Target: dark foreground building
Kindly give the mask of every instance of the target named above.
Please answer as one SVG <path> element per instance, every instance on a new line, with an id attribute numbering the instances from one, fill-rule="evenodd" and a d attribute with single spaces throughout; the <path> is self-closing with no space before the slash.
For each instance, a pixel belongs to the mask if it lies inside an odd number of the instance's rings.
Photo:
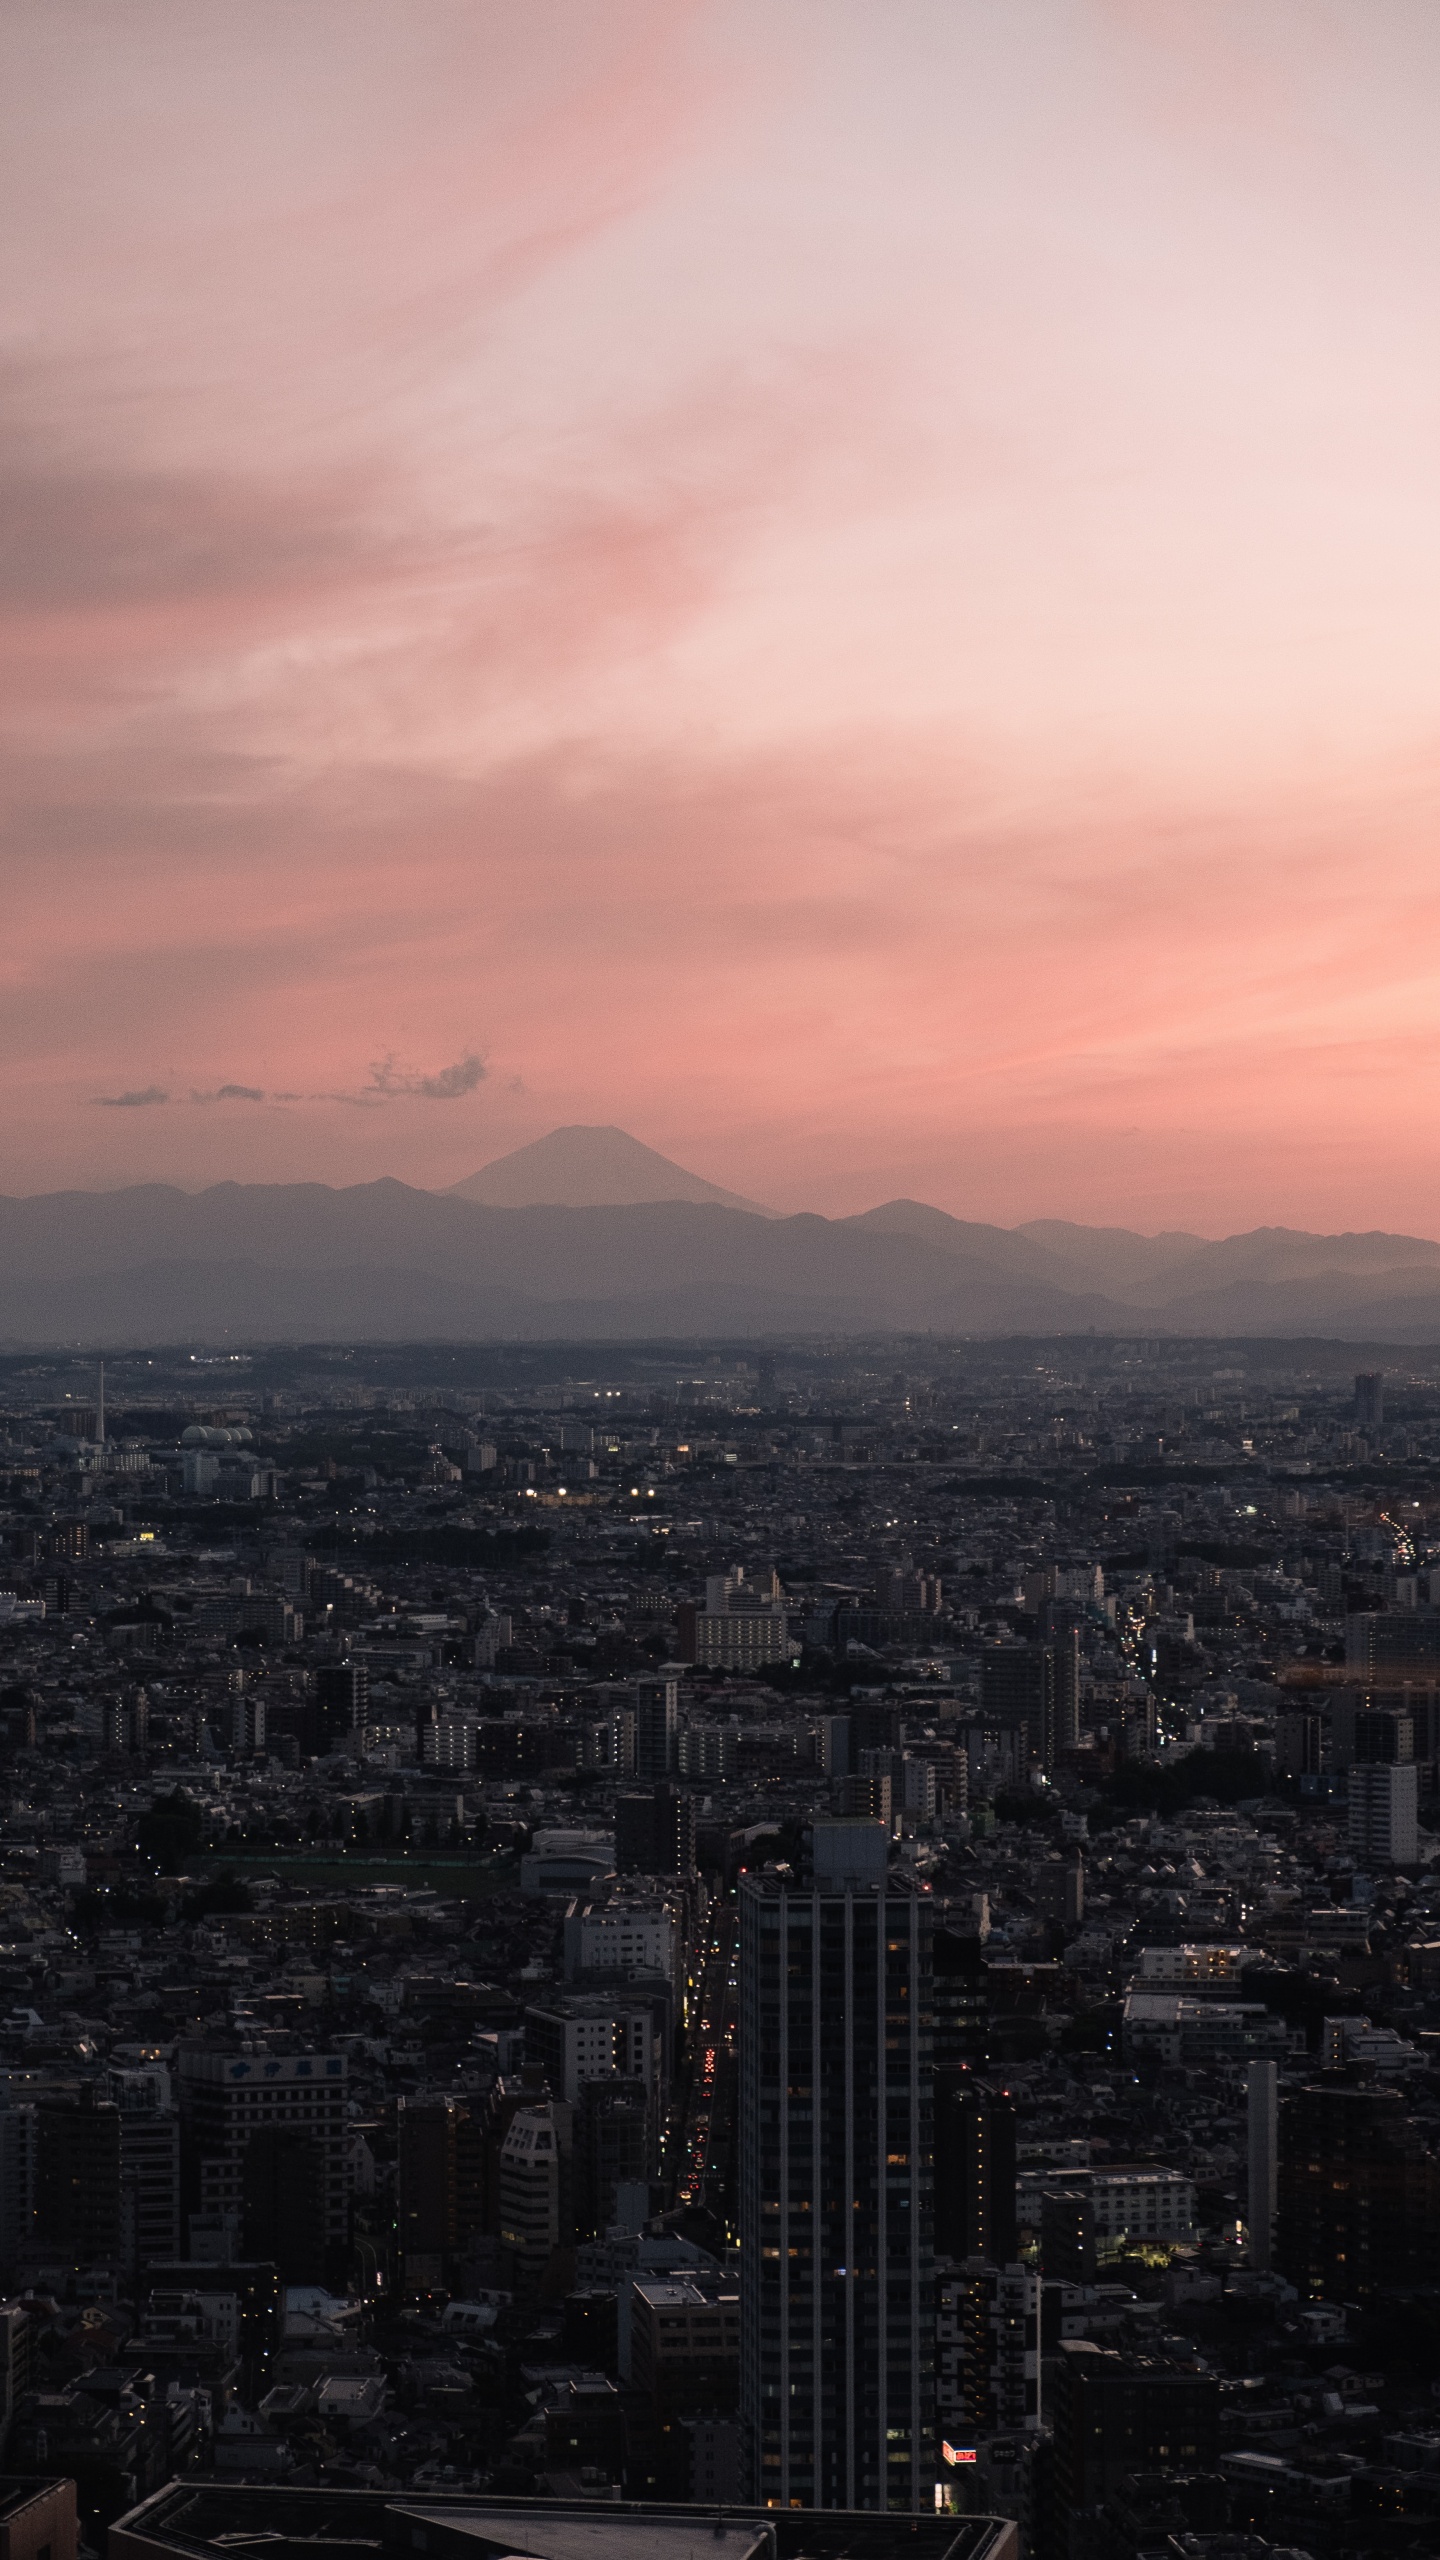
<path id="1" fill-rule="evenodd" d="M 109 2529 L 108 2560 L 230 2560 L 238 2550 L 262 2547 L 270 2560 L 381 2560 L 417 2554 L 425 2560 L 506 2560 L 637 2560 L 893 2560 L 902 2541 L 905 2560 L 1019 2560 L 1018 2528 L 1009 2519 L 979 2516 L 896 2519 L 854 2513 L 553 2501 L 240 2485 L 173 2482 Z"/>

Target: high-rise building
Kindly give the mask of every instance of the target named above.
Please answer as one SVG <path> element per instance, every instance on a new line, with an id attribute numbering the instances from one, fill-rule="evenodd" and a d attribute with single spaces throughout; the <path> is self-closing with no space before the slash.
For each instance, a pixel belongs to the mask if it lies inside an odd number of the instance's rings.
<path id="1" fill-rule="evenodd" d="M 695 1798 L 686 1791 L 666 1783 L 657 1784 L 653 1792 L 655 1857 L 654 1870 L 657 1874 L 692 1877 L 697 1871 Z"/>
<path id="2" fill-rule="evenodd" d="M 1349 2085 L 1338 2081 L 1313 2083 L 1281 2101 L 1279 2111 L 1275 2265 L 1306 2299 L 1365 2302 L 1390 2283 L 1434 2283 L 1440 2275 L 1440 2168 L 1399 2092 Z"/>
<path id="3" fill-rule="evenodd" d="M 680 1775 L 709 1784 L 726 1784 L 735 1776 L 738 1744 L 735 1730 L 727 1725 L 689 1720 L 679 1728 L 677 1766 Z"/>
<path id="4" fill-rule="evenodd" d="M 508 2281 L 519 2294 L 530 2294 L 539 2285 L 554 2251 L 569 2242 L 572 2232 L 573 2110 L 559 2101 L 537 2098 L 515 2110 L 499 2150 L 500 2239 Z"/>
<path id="5" fill-rule="evenodd" d="M 113 2264 L 119 2256 L 121 2233 L 121 2118 L 119 2109 L 87 2086 L 71 2101 L 41 2099 L 36 2111 L 35 2233 L 37 2248 L 76 2268 Z"/>
<path id="6" fill-rule="evenodd" d="M 1009 2093 L 977 2079 L 969 2070 L 937 2066 L 934 2075 L 934 2231 L 936 2256 L 959 2263 L 976 2256 L 1005 2267 L 1018 2257 L 1015 2107 Z"/>
<path id="7" fill-rule="evenodd" d="M 1414 1714 L 1400 1708 L 1369 1704 L 1357 1707 L 1354 1717 L 1354 1761 L 1367 1765 L 1400 1763 L 1416 1759 Z"/>
<path id="8" fill-rule="evenodd" d="M 266 1746 L 266 1704 L 264 1698 L 247 1689 L 236 1695 L 231 1708 L 231 1746 L 238 1753 L 264 1753 Z"/>
<path id="9" fill-rule="evenodd" d="M 1348 1777 L 1348 1835 L 1351 1854 L 1366 1868 L 1390 1868 L 1416 1864 L 1418 1857 L 1418 1771 L 1413 1761 L 1354 1763 Z"/>
<path id="10" fill-rule="evenodd" d="M 1247 2066 L 1247 2146 L 1248 2166 L 1247 2221 L 1249 2262 L 1253 2270 L 1268 2271 L 1272 2262 L 1277 2193 L 1278 2155 L 1278 2075 L 1275 2061 L 1252 2059 Z"/>
<path id="11" fill-rule="evenodd" d="M 242 2245 L 247 2260 L 274 2262 L 284 2284 L 307 2285 L 323 2283 L 333 2261 L 325 2231 L 325 2162 L 323 2150 L 308 2130 L 283 2123 L 259 2126 L 251 2135 L 244 2153 L 241 2176 Z"/>
<path id="12" fill-rule="evenodd" d="M 179 2118 L 169 2109 L 122 2110 L 120 2133 L 121 2259 L 131 2282 L 136 2282 L 151 2263 L 174 2260 L 182 2253 Z"/>
<path id="13" fill-rule="evenodd" d="M 366 1724 L 368 1709 L 369 1672 L 367 1664 L 353 1659 L 321 1666 L 314 1674 L 313 1705 L 315 1710 L 313 1739 L 315 1755 L 321 1756 L 336 1749 L 351 1731 Z"/>
<path id="14" fill-rule="evenodd" d="M 5 2445 L 20 2402 L 32 2386 L 36 2321 L 23 2299 L 0 2300 L 0 2448 Z"/>
<path id="15" fill-rule="evenodd" d="M 981 1935 L 939 1928 L 934 1932 L 933 1981 L 934 2056 L 936 2068 L 983 2069 L 988 2058 L 989 2020 L 989 1992 Z"/>
<path id="16" fill-rule="evenodd" d="M 574 2211 L 577 2237 L 600 2237 L 617 2221 L 618 2192 L 622 2187 L 647 2188 L 654 2166 L 654 2108 L 652 2094 L 643 2079 L 614 2077 L 583 2083 L 574 2122 Z"/>
<path id="17" fill-rule="evenodd" d="M 237 2242 L 248 2210 L 253 2217 L 263 2210 L 258 2167 L 246 2192 L 246 2159 L 253 2140 L 260 2133 L 283 2131 L 314 2151 L 313 2169 L 303 2149 L 292 2158 L 292 2175 L 303 2159 L 306 2191 L 313 2195 L 318 2241 L 332 2267 L 348 2245 L 352 2158 L 347 2120 L 348 2070 L 345 2056 L 324 2053 L 260 2057 L 217 2047 L 180 2047 L 177 2097 L 181 2124 L 182 2203 L 187 2217 L 208 2227 L 225 2226 Z"/>
<path id="18" fill-rule="evenodd" d="M 635 1685 L 634 1710 L 635 1777 L 646 1785 L 662 1783 L 676 1770 L 678 1754 L 679 1680 L 673 1673 L 638 1679 Z"/>
<path id="19" fill-rule="evenodd" d="M 693 1875 L 696 1870 L 696 1834 L 694 1798 L 662 1779 L 645 1794 L 620 1794 L 615 1801 L 615 1857 L 618 1874 Z"/>
<path id="20" fill-rule="evenodd" d="M 1050 2412 L 1054 2432 L 1044 2467 L 1035 2547 L 1039 2560 L 1078 2560 L 1114 2543 L 1096 2539 L 1097 2510 L 1128 2474 L 1167 2470 L 1196 2472 L 1214 2469 L 1218 2454 L 1219 2383 L 1217 2377 L 1149 2358 L 1129 2357 L 1089 2341 L 1063 2341 L 1054 2362 Z"/>
<path id="21" fill-rule="evenodd" d="M 1080 1728 L 1080 1664 L 1078 1630 L 1069 1626 L 1044 1643 L 1004 1641 L 987 1645 L 981 1653 L 981 1708 L 983 1717 L 1014 1729 L 1023 1729 L 1030 1757 L 1046 1770 L 1053 1769 L 1058 1754 L 1077 1746 Z"/>
<path id="22" fill-rule="evenodd" d="M 1041 2425 L 1041 2277 L 1017 2261 L 1002 2266 L 974 2256 L 965 2264 L 964 2355 L 964 2414 L 971 2432 L 981 2437 L 1038 2432 Z"/>
<path id="23" fill-rule="evenodd" d="M 455 2147 L 458 2102 L 445 2096 L 400 2097 L 397 2112 L 397 2223 L 403 2288 L 437 2286 L 444 2280 L 446 2258 L 457 2242 Z"/>
<path id="24" fill-rule="evenodd" d="M 1429 1608 L 1352 1612 L 1345 1619 L 1345 1660 L 1347 1674 L 1364 1690 L 1396 1690 L 1411 1682 L 1432 1689 L 1440 1680 L 1440 1610 Z"/>
<path id="25" fill-rule="evenodd" d="M 886 1837 L 877 1825 L 816 1823 L 814 1877 L 808 1882 L 773 1871 L 741 1879 L 739 2193 L 741 2244 L 741 2410 L 755 2495 L 768 2504 L 909 2511 L 931 2508 L 935 2484 L 929 1896 L 885 1869 Z"/>
<path id="26" fill-rule="evenodd" d="M 1382 1372 L 1356 1373 L 1354 1380 L 1354 1417 L 1357 1428 L 1364 1430 L 1378 1428 L 1384 1423 L 1384 1377 Z"/>
<path id="27" fill-rule="evenodd" d="M 37 2108 L 32 2104 L 7 2104 L 0 2108 L 0 2269 L 8 2282 L 30 2247 L 34 2228 L 37 2134 Z"/>

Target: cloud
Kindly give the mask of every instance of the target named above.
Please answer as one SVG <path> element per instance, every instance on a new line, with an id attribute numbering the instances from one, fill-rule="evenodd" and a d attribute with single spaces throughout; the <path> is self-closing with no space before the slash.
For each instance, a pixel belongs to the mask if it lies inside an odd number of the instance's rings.
<path id="1" fill-rule="evenodd" d="M 355 1090 L 308 1093 L 285 1089 L 272 1090 L 233 1081 L 208 1089 L 191 1089 L 186 1098 L 191 1105 L 204 1106 L 231 1101 L 283 1105 L 305 1102 L 339 1102 L 354 1106 L 372 1107 L 401 1099 L 456 1100 L 476 1090 L 487 1075 L 481 1056 L 469 1051 L 458 1060 L 429 1073 L 398 1066 L 393 1052 L 372 1063 L 369 1083 Z M 173 1098 L 168 1088 L 152 1085 L 116 1094 L 92 1097 L 96 1103 L 113 1108 L 169 1105 Z"/>
<path id="2" fill-rule="evenodd" d="M 429 1074 L 397 1068 L 392 1053 L 371 1065 L 371 1084 L 353 1099 L 372 1101 L 411 1098 L 454 1100 L 473 1092 L 485 1078 L 486 1070 L 481 1058 L 471 1051 L 454 1063 Z"/>

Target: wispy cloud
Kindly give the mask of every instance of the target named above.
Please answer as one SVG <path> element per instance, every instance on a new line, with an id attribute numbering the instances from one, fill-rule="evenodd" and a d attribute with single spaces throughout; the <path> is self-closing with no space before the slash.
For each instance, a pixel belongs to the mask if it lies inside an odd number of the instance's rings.
<path id="1" fill-rule="evenodd" d="M 452 1063 L 430 1072 L 399 1065 L 393 1051 L 372 1062 L 367 1083 L 354 1089 L 305 1093 L 289 1089 L 268 1089 L 231 1080 L 209 1088 L 192 1088 L 182 1097 L 157 1084 L 109 1095 L 92 1096 L 93 1102 L 108 1108 L 136 1108 L 176 1104 L 206 1106 L 229 1102 L 279 1106 L 323 1102 L 373 1108 L 399 1100 L 453 1101 L 474 1092 L 486 1077 L 486 1068 L 480 1055 L 470 1051 Z"/>
<path id="2" fill-rule="evenodd" d="M 486 1070 L 480 1057 L 472 1051 L 454 1063 L 429 1074 L 403 1069 L 397 1066 L 392 1054 L 372 1064 L 370 1085 L 364 1098 L 387 1100 L 403 1097 L 415 1097 L 433 1100 L 454 1100 L 473 1092 L 484 1079 Z"/>

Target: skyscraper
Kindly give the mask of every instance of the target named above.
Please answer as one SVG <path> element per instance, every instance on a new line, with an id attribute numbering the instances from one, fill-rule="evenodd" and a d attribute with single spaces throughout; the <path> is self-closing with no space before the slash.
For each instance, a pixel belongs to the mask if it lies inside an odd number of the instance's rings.
<path id="1" fill-rule="evenodd" d="M 1354 1416 L 1357 1427 L 1361 1429 L 1377 1428 L 1382 1425 L 1384 1417 L 1384 1378 L 1382 1372 L 1356 1373 L 1354 1381 Z"/>
<path id="2" fill-rule="evenodd" d="M 1045 1643 L 999 1642 L 985 1646 L 981 1656 L 981 1713 L 1013 1728 L 1023 1726 L 1030 1756 L 1047 1770 L 1053 1768 L 1058 1753 L 1074 1748 L 1079 1739 L 1080 1663 L 1077 1629 L 1069 1626 Z"/>
<path id="3" fill-rule="evenodd" d="M 815 1825 L 815 1872 L 809 1881 L 773 1871 L 741 1880 L 740 2117 L 741 2403 L 754 2495 L 770 2504 L 907 2511 L 930 2507 L 934 2487 L 930 1900 L 911 1880 L 887 1873 L 885 1833 L 876 1825 L 823 1821 Z"/>
<path id="4" fill-rule="evenodd" d="M 662 1674 L 637 1680 L 635 1690 L 635 1772 L 637 1779 L 652 1785 L 664 1781 L 676 1768 L 678 1752 L 678 1711 L 679 1683 L 676 1676 Z"/>
<path id="5" fill-rule="evenodd" d="M 1277 2188 L 1278 2080 L 1276 2063 L 1257 2059 L 1247 2065 L 1247 2135 L 1248 2169 L 1247 2221 L 1250 2266 L 1259 2271 L 1271 2268 Z"/>

